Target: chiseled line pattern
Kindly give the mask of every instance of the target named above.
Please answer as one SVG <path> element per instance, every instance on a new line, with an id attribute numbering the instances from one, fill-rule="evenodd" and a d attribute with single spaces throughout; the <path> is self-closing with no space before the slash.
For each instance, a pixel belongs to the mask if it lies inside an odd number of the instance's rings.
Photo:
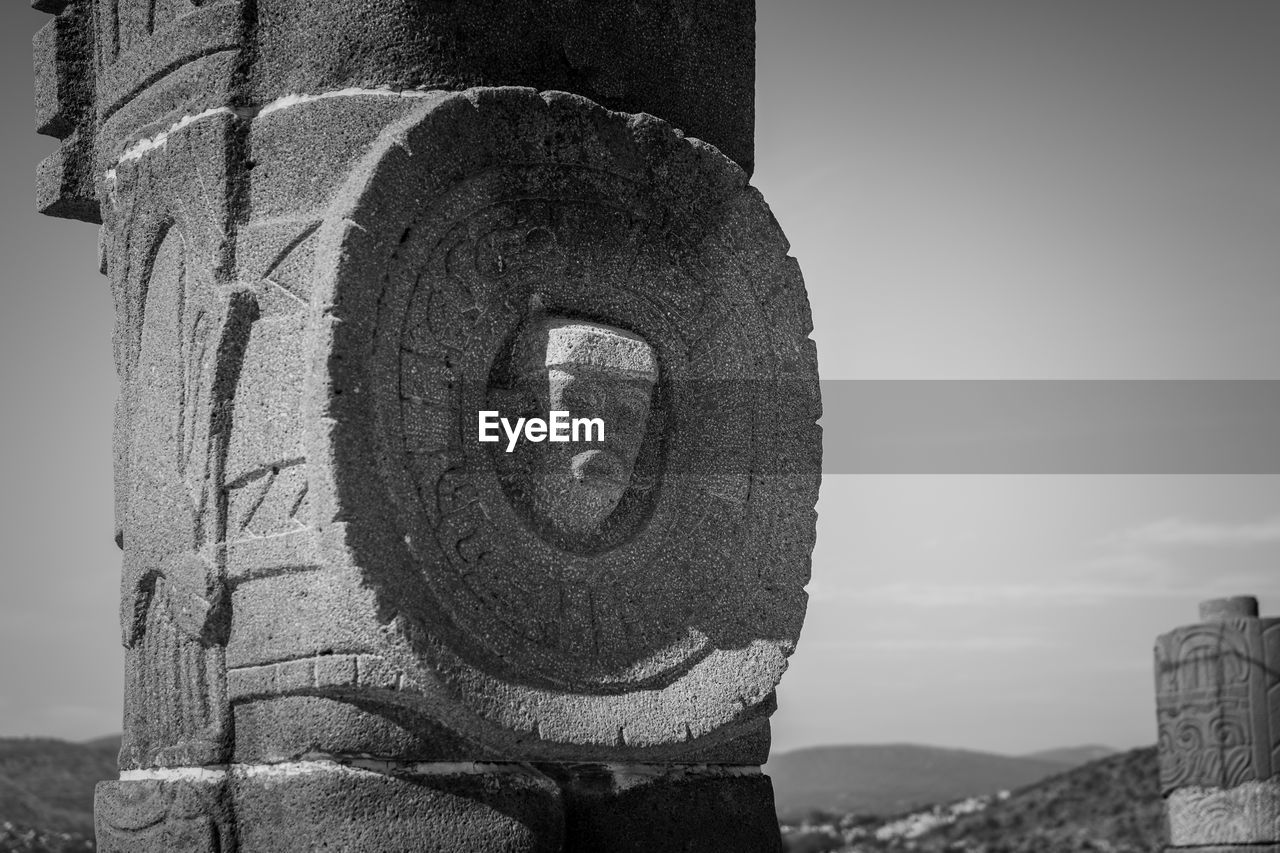
<path id="1" fill-rule="evenodd" d="M 1252 781 L 1230 788 L 1190 786 L 1177 789 L 1165 800 L 1171 843 L 1175 848 L 1202 845 L 1255 845 L 1280 843 L 1280 783 L 1270 781 Z"/>
<path id="2" fill-rule="evenodd" d="M 303 690 L 350 687 L 395 690 L 403 688 L 403 674 L 389 666 L 381 656 L 369 654 L 334 654 L 314 656 L 264 664 L 230 668 L 227 674 L 229 699 L 236 700 L 260 696 L 270 696 Z"/>

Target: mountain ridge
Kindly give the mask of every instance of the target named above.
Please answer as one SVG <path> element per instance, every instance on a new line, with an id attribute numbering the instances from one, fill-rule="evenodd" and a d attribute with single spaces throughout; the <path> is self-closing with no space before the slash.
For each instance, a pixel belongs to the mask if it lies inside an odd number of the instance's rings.
<path id="1" fill-rule="evenodd" d="M 918 853 L 1093 853 L 1161 853 L 1167 840 L 1162 797 L 1159 790 L 1156 747 L 1147 746 L 1093 760 L 1015 790 L 939 803 L 895 815 L 816 814 L 797 820 L 781 820 L 787 853 L 898 853 L 903 850 Z"/>
<path id="2" fill-rule="evenodd" d="M 117 778 L 118 737 L 107 737 L 84 743 L 37 737 L 33 738 L 0 738 L 0 821 L 53 833 L 69 833 L 93 837 L 92 803 L 94 787 L 98 781 Z"/>
<path id="3" fill-rule="evenodd" d="M 773 780 L 777 811 L 782 818 L 795 818 L 808 813 L 823 812 L 841 814 L 896 814 L 927 805 L 1020 788 L 1078 765 L 1079 761 L 1055 760 L 1033 756 L 1014 756 L 975 750 L 904 743 L 854 744 L 808 747 L 773 755 L 764 770 Z M 1092 747 L 1069 747 L 1056 750 L 1067 755 Z"/>

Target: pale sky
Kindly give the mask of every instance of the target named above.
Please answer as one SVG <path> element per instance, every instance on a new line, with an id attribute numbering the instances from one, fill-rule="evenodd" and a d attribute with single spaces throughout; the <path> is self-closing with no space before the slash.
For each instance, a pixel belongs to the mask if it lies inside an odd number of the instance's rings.
<path id="1" fill-rule="evenodd" d="M 1280 5 L 1271 0 L 846 0 L 761 1 L 759 14 L 756 184 L 770 203 L 808 280 L 823 379 L 1280 379 Z M 779 696 L 774 751 L 822 743 L 914 742 L 1013 752 L 1092 742 L 1126 748 L 1155 741 L 1150 645 L 1157 634 L 1194 620 L 1199 599 L 1233 593 L 1257 593 L 1267 614 L 1280 615 L 1280 476 L 825 475 L 809 619 Z M 111 301 L 96 267 L 96 228 L 33 213 L 34 164 L 54 143 L 31 132 L 29 36 L 46 17 L 15 3 L 0 10 L 5 107 L 0 240 L 0 387 L 3 391 L 1 527 L 7 559 L 0 602 L 0 734 L 85 738 L 120 730 L 121 661 L 116 614 L 119 556 L 111 540 Z M 851 425 L 826 422 L 836 441 Z"/>

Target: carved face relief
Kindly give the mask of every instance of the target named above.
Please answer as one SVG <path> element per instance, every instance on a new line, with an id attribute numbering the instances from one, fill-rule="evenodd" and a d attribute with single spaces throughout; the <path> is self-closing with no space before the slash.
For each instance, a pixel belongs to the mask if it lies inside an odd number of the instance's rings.
<path id="1" fill-rule="evenodd" d="M 529 456 L 527 494 L 536 519 L 557 534 L 580 537 L 597 533 L 631 487 L 634 467 L 643 442 L 657 373 L 655 351 L 642 338 L 613 326 L 560 318 L 541 318 L 523 330 L 513 355 L 520 371 L 519 384 L 536 402 L 537 416 L 548 420 L 553 412 L 566 412 L 570 424 L 598 418 L 603 424 L 603 438 L 589 424 L 570 436 L 570 441 L 531 443 L 525 452 Z"/>
<path id="2" fill-rule="evenodd" d="M 803 618 L 820 465 L 819 390 L 804 286 L 773 218 L 740 173 L 714 150 L 574 97 L 509 89 L 474 102 L 453 94 L 404 116 L 343 190 L 341 229 L 321 227 L 317 255 L 313 302 L 334 308 L 317 327 L 327 373 L 310 402 L 317 459 L 321 513 L 351 519 L 321 546 L 365 573 L 381 619 L 403 617 L 409 675 L 527 744 L 592 742 L 608 755 L 620 744 L 700 749 L 699 738 L 723 725 L 757 725 Z M 551 413 L 604 422 L 604 440 L 548 441 L 518 419 L 552 420 Z"/>

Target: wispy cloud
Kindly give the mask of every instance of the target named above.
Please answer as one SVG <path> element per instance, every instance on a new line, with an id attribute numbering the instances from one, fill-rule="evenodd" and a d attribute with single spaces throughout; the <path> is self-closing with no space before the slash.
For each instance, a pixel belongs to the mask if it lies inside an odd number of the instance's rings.
<path id="1" fill-rule="evenodd" d="M 1280 516 L 1261 521 L 1238 523 L 1204 522 L 1175 517 L 1163 519 L 1123 531 L 1106 540 L 1108 544 L 1131 548 L 1190 547 L 1245 547 L 1280 544 Z"/>

